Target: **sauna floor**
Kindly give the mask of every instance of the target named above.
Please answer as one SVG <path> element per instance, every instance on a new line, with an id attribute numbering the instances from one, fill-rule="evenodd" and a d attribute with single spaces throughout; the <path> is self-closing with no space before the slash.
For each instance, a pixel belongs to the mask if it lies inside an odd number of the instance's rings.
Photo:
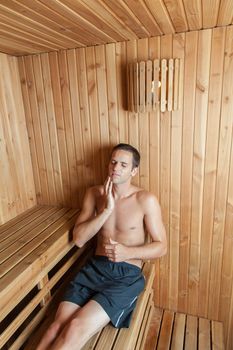
<path id="1" fill-rule="evenodd" d="M 163 309 L 155 308 L 153 312 L 148 333 L 143 350 L 171 350 L 169 349 L 178 350 L 224 350 L 223 339 L 223 326 L 221 322 L 213 321 L 207 319 Z"/>

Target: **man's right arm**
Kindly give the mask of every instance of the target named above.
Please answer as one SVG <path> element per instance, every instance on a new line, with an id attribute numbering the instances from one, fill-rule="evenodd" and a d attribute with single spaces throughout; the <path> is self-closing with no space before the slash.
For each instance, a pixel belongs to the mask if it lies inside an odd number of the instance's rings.
<path id="1" fill-rule="evenodd" d="M 95 235 L 102 227 L 111 214 L 114 206 L 114 202 L 112 196 L 112 186 L 108 181 L 105 185 L 105 196 L 106 201 L 104 209 L 99 213 L 95 216 L 96 206 L 95 189 L 93 188 L 88 189 L 85 195 L 82 209 L 78 217 L 74 227 L 73 234 L 73 239 L 75 243 L 78 247 L 81 247 Z"/>

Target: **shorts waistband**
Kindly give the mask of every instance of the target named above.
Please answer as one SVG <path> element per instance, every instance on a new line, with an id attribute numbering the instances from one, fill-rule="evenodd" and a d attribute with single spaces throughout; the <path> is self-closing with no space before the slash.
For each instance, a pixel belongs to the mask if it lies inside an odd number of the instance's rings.
<path id="1" fill-rule="evenodd" d="M 119 266 L 126 266 L 133 269 L 140 271 L 142 271 L 142 269 L 138 266 L 124 261 L 122 262 L 114 262 L 109 260 L 108 257 L 101 255 L 94 255 L 92 259 L 98 260 L 100 261 L 104 261 L 109 263 L 118 265 Z"/>

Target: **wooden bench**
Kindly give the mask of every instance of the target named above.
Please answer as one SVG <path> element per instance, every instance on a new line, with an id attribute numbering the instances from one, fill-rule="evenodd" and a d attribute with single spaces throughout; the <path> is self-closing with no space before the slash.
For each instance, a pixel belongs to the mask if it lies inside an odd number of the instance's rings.
<path id="1" fill-rule="evenodd" d="M 36 206 L 0 227 L 0 306 L 1 312 L 0 319 L 1 325 L 0 348 L 13 350 L 28 349 L 34 350 L 39 338 L 53 319 L 60 298 L 65 286 L 85 262 L 89 256 L 93 254 L 93 246 L 91 242 L 81 249 L 76 248 L 72 241 L 71 230 L 78 214 L 78 210 L 66 208 L 60 208 L 49 206 Z M 141 349 L 145 340 L 153 307 L 153 291 L 152 287 L 154 276 L 154 266 L 145 262 L 143 270 L 146 280 L 145 290 L 139 298 L 133 317 L 130 328 L 118 330 L 109 325 L 91 339 L 83 349 Z"/>
<path id="2" fill-rule="evenodd" d="M 154 308 L 152 319 L 145 344 L 145 350 L 170 350 L 168 349 L 177 350 L 224 350 L 223 325 L 221 322 L 210 320 L 203 318 L 158 308 Z"/>
<path id="3" fill-rule="evenodd" d="M 1 332 L 0 339 L 0 349 L 19 349 L 24 342 L 43 317 L 50 302 L 54 296 L 54 291 L 59 280 L 64 279 L 64 275 L 76 260 L 83 252 L 85 248 L 79 249 L 73 245 L 70 232 L 75 222 L 78 213 L 78 209 L 61 208 L 50 206 L 36 206 L 8 222 L 0 227 L 0 328 Z"/>

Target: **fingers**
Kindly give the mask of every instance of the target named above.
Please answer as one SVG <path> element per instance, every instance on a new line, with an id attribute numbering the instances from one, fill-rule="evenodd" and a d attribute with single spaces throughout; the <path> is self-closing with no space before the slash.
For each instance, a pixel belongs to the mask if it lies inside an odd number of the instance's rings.
<path id="1" fill-rule="evenodd" d="M 109 194 L 112 190 L 112 182 L 110 177 L 109 175 L 104 184 L 104 188 L 105 194 Z"/>

